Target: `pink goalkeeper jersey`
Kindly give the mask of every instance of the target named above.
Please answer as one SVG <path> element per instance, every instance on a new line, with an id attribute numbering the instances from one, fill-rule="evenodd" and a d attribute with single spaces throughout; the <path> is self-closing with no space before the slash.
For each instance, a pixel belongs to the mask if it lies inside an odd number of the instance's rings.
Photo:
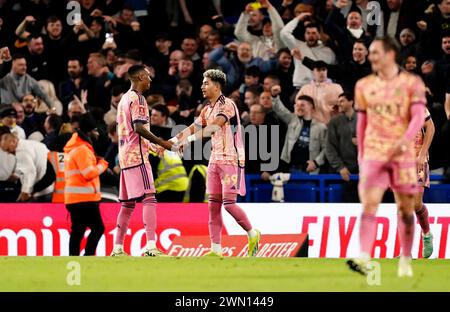
<path id="1" fill-rule="evenodd" d="M 365 132 L 363 160 L 368 160 L 387 161 L 392 153 L 393 148 L 397 141 L 402 138 L 408 127 L 411 119 L 410 109 L 411 105 L 426 103 L 424 83 L 418 76 L 402 71 L 390 81 L 381 79 L 377 75 L 373 74 L 359 80 L 355 87 L 355 99 L 358 111 L 365 111 L 367 114 L 367 126 Z M 415 158 L 414 140 L 411 140 L 406 152 L 394 158 L 393 161 L 402 162 L 415 162 Z"/>
<path id="2" fill-rule="evenodd" d="M 221 164 L 245 167 L 245 152 L 243 143 L 240 118 L 237 107 L 232 100 L 221 95 L 215 104 L 207 104 L 202 110 L 199 116 L 195 121 L 196 125 L 204 127 L 204 126 L 211 125 L 217 116 L 222 116 L 226 119 L 226 123 L 217 131 L 211 136 L 212 148 L 212 152 L 209 162 L 212 164 Z"/>
<path id="3" fill-rule="evenodd" d="M 143 123 L 148 130 L 150 130 L 149 121 L 149 111 L 147 103 L 144 97 L 133 90 L 130 90 L 122 96 L 117 108 L 117 128 L 119 143 L 119 164 L 121 169 L 125 169 L 138 166 L 139 165 L 149 163 L 148 156 L 150 147 L 150 143 L 145 139 L 140 137 L 134 130 L 133 124 L 138 122 Z"/>

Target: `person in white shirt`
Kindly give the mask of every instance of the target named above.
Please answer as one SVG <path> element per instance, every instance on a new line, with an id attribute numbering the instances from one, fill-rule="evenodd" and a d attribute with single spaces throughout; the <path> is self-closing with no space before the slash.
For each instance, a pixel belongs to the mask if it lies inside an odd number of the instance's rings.
<path id="1" fill-rule="evenodd" d="M 293 78 L 293 85 L 298 89 L 307 84 L 312 80 L 312 71 L 302 64 L 301 60 L 296 55 L 295 50 L 304 56 L 306 56 L 315 61 L 321 60 L 328 64 L 336 64 L 336 57 L 334 52 L 328 47 L 323 45 L 320 39 L 319 25 L 312 23 L 305 25 L 305 33 L 304 35 L 305 41 L 298 40 L 294 37 L 293 33 L 299 22 L 304 20 L 306 17 L 310 16 L 310 13 L 302 13 L 287 24 L 281 31 L 281 38 L 294 55 L 294 62 L 295 68 Z"/>
<path id="2" fill-rule="evenodd" d="M 10 180 L 14 173 L 14 170 L 16 166 L 16 160 L 15 156 L 4 151 L 0 147 L 0 181 L 6 181 Z M 6 126 L 0 126 L 0 141 L 1 143 L 1 138 L 4 134 L 8 134 L 11 133 L 9 128 Z"/>
<path id="3" fill-rule="evenodd" d="M 27 201 L 34 197 L 37 199 L 42 196 L 49 194 L 53 191 L 53 183 L 56 179 L 56 175 L 47 157 L 49 151 L 44 144 L 36 141 L 19 139 L 13 134 L 4 134 L 1 138 L 0 147 L 6 152 L 15 155 L 17 163 L 15 172 L 18 174 L 22 185 L 20 195 L 17 201 Z"/>
<path id="4" fill-rule="evenodd" d="M 260 1 L 263 6 L 267 7 L 267 11 L 269 15 L 269 18 L 263 20 L 262 36 L 257 36 L 250 33 L 247 28 L 250 18 L 250 14 L 253 9 L 250 3 L 241 14 L 235 28 L 235 35 L 238 40 L 242 42 L 247 42 L 251 44 L 252 50 L 255 57 L 260 57 L 264 60 L 268 60 L 271 58 L 275 57 L 277 51 L 285 46 L 280 37 L 280 30 L 284 27 L 284 23 L 281 17 L 275 8 L 270 3 L 268 0 Z"/>

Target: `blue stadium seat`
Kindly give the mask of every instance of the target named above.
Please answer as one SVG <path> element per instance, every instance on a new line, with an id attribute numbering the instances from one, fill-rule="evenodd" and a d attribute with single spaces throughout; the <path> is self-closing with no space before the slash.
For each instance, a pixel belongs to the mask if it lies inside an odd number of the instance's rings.
<path id="1" fill-rule="evenodd" d="M 328 202 L 333 203 L 338 203 L 342 202 L 343 198 L 343 188 L 342 184 L 331 184 L 327 186 L 328 198 Z"/>
<path id="2" fill-rule="evenodd" d="M 317 191 L 317 186 L 313 183 L 292 183 L 284 186 L 285 202 L 315 202 L 318 200 Z M 268 183 L 261 184 L 255 183 L 250 189 L 249 191 L 252 192 L 251 197 L 256 202 L 272 202 L 272 192 L 273 186 Z"/>
<path id="3" fill-rule="evenodd" d="M 448 184 L 431 184 L 430 188 L 425 190 L 424 197 L 423 199 L 425 203 L 446 203 L 450 202 L 450 185 Z"/>
<path id="4" fill-rule="evenodd" d="M 269 183 L 264 183 L 266 184 L 254 184 L 251 190 L 253 196 L 254 202 L 271 202 L 273 186 Z"/>
<path id="5" fill-rule="evenodd" d="M 302 183 L 296 183 L 288 184 L 284 186 L 285 202 L 317 202 L 318 198 L 317 194 L 318 190 L 314 183 L 306 183 L 305 184 L 303 180 Z"/>

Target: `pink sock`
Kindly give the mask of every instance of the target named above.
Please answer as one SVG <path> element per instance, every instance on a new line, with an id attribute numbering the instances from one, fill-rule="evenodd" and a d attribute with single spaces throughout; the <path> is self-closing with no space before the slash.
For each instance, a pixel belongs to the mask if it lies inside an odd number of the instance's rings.
<path id="1" fill-rule="evenodd" d="M 143 203 L 143 220 L 144 226 L 146 233 L 147 241 L 152 240 L 156 240 L 156 226 L 157 222 L 156 218 L 156 199 L 154 195 L 147 197 L 144 198 Z"/>
<path id="2" fill-rule="evenodd" d="M 252 229 L 251 223 L 250 222 L 245 212 L 236 204 L 236 200 L 237 196 L 236 194 L 225 194 L 223 201 L 224 207 L 233 217 L 242 228 L 246 231 L 248 231 Z"/>
<path id="3" fill-rule="evenodd" d="M 135 207 L 135 202 L 123 202 L 117 219 L 117 231 L 115 240 L 115 244 L 118 244 L 123 245 L 125 236 L 128 228 L 129 223 Z"/>
<path id="4" fill-rule="evenodd" d="M 371 255 L 372 250 L 374 241 L 376 236 L 376 215 L 373 213 L 369 213 L 363 212 L 361 216 L 360 232 L 359 234 L 360 240 L 360 244 L 361 252 L 367 254 Z"/>
<path id="5" fill-rule="evenodd" d="M 222 224 L 222 215 L 221 211 L 222 201 L 221 195 L 210 195 L 208 200 L 209 216 L 209 230 L 210 234 L 211 242 L 215 244 L 221 244 L 221 234 L 223 222 Z"/>
<path id="6" fill-rule="evenodd" d="M 422 208 L 416 211 L 415 212 L 417 218 L 422 229 L 422 232 L 425 234 L 429 233 L 430 229 L 429 225 L 428 212 L 427 207 L 424 205 L 422 205 Z"/>
<path id="7" fill-rule="evenodd" d="M 414 236 L 414 231 L 415 227 L 414 220 L 414 214 L 406 215 L 402 215 L 398 214 L 398 230 L 400 241 L 402 252 L 402 256 L 411 257 L 411 252 Z"/>

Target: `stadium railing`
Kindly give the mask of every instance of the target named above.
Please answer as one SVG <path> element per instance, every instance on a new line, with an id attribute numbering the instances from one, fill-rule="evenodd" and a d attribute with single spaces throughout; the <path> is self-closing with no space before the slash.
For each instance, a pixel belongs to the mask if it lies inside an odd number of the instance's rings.
<path id="1" fill-rule="evenodd" d="M 341 176 L 337 174 L 320 174 L 316 175 L 300 174 L 292 174 L 289 181 L 284 184 L 284 202 L 312 202 L 331 203 L 342 202 L 343 183 Z M 261 180 L 260 174 L 246 174 L 246 185 L 247 191 L 246 196 L 241 198 L 241 202 L 272 202 L 272 191 L 273 187 L 270 182 Z M 424 198 L 424 202 L 433 203 L 450 203 L 450 184 L 443 184 L 445 177 L 441 175 L 430 175 L 431 184 L 430 188 L 425 190 Z M 358 175 L 350 175 L 351 181 L 358 181 Z"/>

